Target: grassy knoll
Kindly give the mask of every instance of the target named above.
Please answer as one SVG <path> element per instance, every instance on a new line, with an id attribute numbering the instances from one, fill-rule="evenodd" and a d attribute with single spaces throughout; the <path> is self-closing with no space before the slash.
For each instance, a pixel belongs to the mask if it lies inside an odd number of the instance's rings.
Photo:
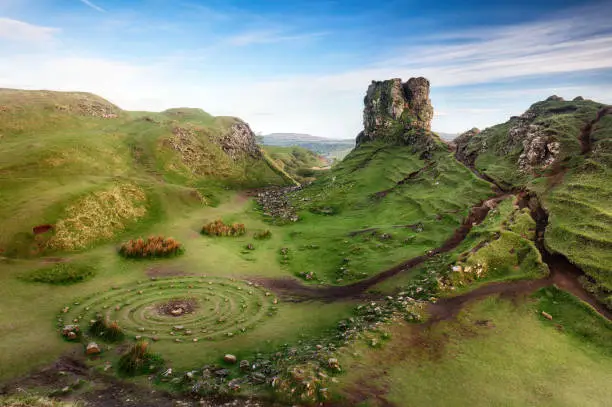
<path id="1" fill-rule="evenodd" d="M 0 140 L 2 147 L 0 158 L 0 216 L 2 220 L 0 238 L 0 256 L 21 257 L 86 248 L 133 230 L 140 224 L 161 221 L 168 210 L 163 201 L 171 200 L 188 206 L 214 204 L 227 186 L 243 187 L 286 183 L 260 154 L 253 137 L 241 139 L 238 146 L 227 142 L 227 136 L 248 131 L 246 125 L 237 118 L 214 117 L 199 109 L 171 109 L 162 113 L 127 112 L 94 95 L 83 93 L 8 90 L 3 88 L 0 92 Z M 55 235 L 32 236 L 32 227 L 46 224 L 56 225 Z"/>
<path id="2" fill-rule="evenodd" d="M 518 162 L 523 149 L 522 139 L 511 134 L 520 124 L 521 118 L 513 118 L 506 123 L 491 127 L 472 137 L 463 146 L 463 154 L 473 161 L 476 168 L 504 185 L 513 186 L 525 186 L 538 194 L 549 215 L 549 224 L 545 236 L 545 244 L 551 251 L 561 253 L 585 271 L 589 278 L 585 283 L 585 287 L 599 296 L 600 300 L 612 308 L 612 208 L 611 204 L 612 190 L 610 185 L 612 157 L 612 115 L 605 115 L 592 126 L 590 134 L 590 150 L 584 154 L 580 139 L 581 133 L 596 117 L 603 105 L 589 100 L 568 101 L 549 100 L 533 104 L 525 115 L 531 117 L 531 125 L 539 127 L 541 132 L 560 144 L 559 153 L 553 165 L 547 168 L 536 168 L 530 171 L 519 171 Z"/>
<path id="3" fill-rule="evenodd" d="M 490 406 L 494 405 L 515 406 L 606 406 L 610 400 L 606 385 L 612 380 L 612 358 L 609 357 L 612 331 L 610 324 L 570 296 L 552 288 L 539 291 L 530 302 L 517 305 L 505 300 L 490 298 L 474 304 L 462 311 L 456 320 L 446 321 L 427 328 L 415 325 L 400 324 L 389 328 L 390 340 L 381 350 L 373 350 L 366 345 L 360 345 L 347 352 L 346 374 L 337 387 L 352 405 L 375 406 L 381 405 L 416 406 Z M 539 314 L 542 309 L 553 313 L 555 319 L 551 323 Z"/>
<path id="4" fill-rule="evenodd" d="M 299 210 L 300 221 L 283 227 L 288 253 L 283 260 L 285 268 L 291 273 L 302 277 L 309 272 L 315 273 L 313 280 L 327 283 L 342 284 L 369 276 L 376 272 L 439 246 L 461 222 L 471 206 L 492 195 L 489 184 L 477 178 L 467 169 L 453 160 L 445 149 L 439 147 L 431 161 L 423 161 L 410 147 L 392 146 L 376 143 L 368 143 L 355 150 L 327 175 L 292 197 Z"/>

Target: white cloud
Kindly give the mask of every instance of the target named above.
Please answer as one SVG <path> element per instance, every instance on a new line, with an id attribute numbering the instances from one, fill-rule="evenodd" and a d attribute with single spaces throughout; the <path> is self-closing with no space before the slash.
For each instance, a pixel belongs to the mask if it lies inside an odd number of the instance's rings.
<path id="1" fill-rule="evenodd" d="M 78 0 L 80 1 L 84 4 L 93 9 L 99 12 L 106 12 L 106 10 L 100 7 L 88 0 Z"/>
<path id="2" fill-rule="evenodd" d="M 532 103 L 555 93 L 568 98 L 579 95 L 612 104 L 612 83 L 577 85 L 552 82 L 556 74 L 581 72 L 596 69 L 612 69 L 612 36 L 602 12 L 581 13 L 579 18 L 558 16 L 551 20 L 494 28 L 449 33 L 428 46 L 407 47 L 394 52 L 400 57 L 355 69 L 333 74 L 303 75 L 262 81 L 247 71 L 228 80 L 227 74 L 221 70 L 206 77 L 197 74 L 199 62 L 173 57 L 170 63 L 161 59 L 156 63 L 142 64 L 104 58 L 87 58 L 79 55 L 41 54 L 16 57 L 0 53 L 2 59 L 11 60 L 11 64 L 0 64 L 0 87 L 37 88 L 90 91 L 105 97 L 126 109 L 143 110 L 159 110 L 179 106 L 200 107 L 216 115 L 235 115 L 247 120 L 257 132 L 301 132 L 326 137 L 343 138 L 354 137 L 362 128 L 362 100 L 370 81 L 396 77 L 427 76 L 434 87 L 433 104 L 439 112 L 434 119 L 433 128 L 445 132 L 456 132 L 476 126 L 482 128 L 521 113 Z M 281 31 L 269 30 L 242 33 L 227 40 L 237 46 L 284 41 L 302 38 L 308 34 L 290 35 Z M 511 90 L 488 90 L 486 84 L 516 78 Z M 521 85 L 519 78 L 527 76 L 547 78 L 549 85 Z M 450 87 L 464 85 L 461 91 Z M 203 52 L 190 52 L 199 57 Z M 473 84 L 485 84 L 471 89 Z"/>
<path id="3" fill-rule="evenodd" d="M 3 17 L 0 17 L 0 41 L 5 40 L 17 42 L 28 42 L 35 43 L 48 42 L 54 39 L 54 37 L 60 30 L 56 28 L 40 26 L 21 21 Z"/>

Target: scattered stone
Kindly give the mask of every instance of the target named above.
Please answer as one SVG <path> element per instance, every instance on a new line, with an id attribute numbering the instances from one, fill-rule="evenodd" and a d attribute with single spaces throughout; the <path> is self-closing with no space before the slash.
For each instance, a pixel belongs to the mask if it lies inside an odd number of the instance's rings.
<path id="1" fill-rule="evenodd" d="M 101 353 L 101 350 L 97 343 L 93 342 L 90 342 L 86 347 L 86 355 L 96 355 Z"/>
<path id="2" fill-rule="evenodd" d="M 552 315 L 551 315 L 548 313 L 544 311 L 542 311 L 541 314 L 543 316 L 547 319 L 552 321 L 553 319 Z"/>
<path id="3" fill-rule="evenodd" d="M 245 371 L 251 370 L 250 369 L 250 364 L 248 360 L 241 360 L 239 364 L 240 370 Z"/>
<path id="4" fill-rule="evenodd" d="M 328 367 L 333 370 L 339 371 L 341 370 L 340 367 L 338 359 L 334 358 L 329 358 L 328 361 Z"/>
<path id="5" fill-rule="evenodd" d="M 226 354 L 224 357 L 224 361 L 227 363 L 234 364 L 237 362 L 237 359 L 235 355 L 230 354 Z"/>

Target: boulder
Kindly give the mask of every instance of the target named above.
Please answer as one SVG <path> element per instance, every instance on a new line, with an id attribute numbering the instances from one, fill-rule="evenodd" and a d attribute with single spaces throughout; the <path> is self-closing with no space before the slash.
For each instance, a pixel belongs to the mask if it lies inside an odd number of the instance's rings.
<path id="1" fill-rule="evenodd" d="M 226 354 L 224 357 L 224 361 L 227 363 L 234 364 L 237 362 L 237 357 L 234 355 L 230 354 Z"/>

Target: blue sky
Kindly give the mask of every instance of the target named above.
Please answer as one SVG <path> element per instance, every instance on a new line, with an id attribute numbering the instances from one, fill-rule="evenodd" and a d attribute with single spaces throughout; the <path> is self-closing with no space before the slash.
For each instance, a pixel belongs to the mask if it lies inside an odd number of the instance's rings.
<path id="1" fill-rule="evenodd" d="M 484 128 L 523 112 L 531 103 L 556 93 L 568 99 L 579 95 L 612 104 L 612 2 L 563 0 L 467 1 L 273 1 L 241 0 L 207 1 L 185 0 L 0 0 L 0 87 L 92 91 L 130 110 L 159 110 L 181 106 L 200 107 L 216 115 L 238 115 L 259 132 L 302 132 L 325 137 L 352 138 L 361 130 L 363 96 L 371 80 L 425 76 L 432 82 L 431 98 L 436 112 L 433 129 L 446 132 L 460 132 L 475 126 Z"/>

